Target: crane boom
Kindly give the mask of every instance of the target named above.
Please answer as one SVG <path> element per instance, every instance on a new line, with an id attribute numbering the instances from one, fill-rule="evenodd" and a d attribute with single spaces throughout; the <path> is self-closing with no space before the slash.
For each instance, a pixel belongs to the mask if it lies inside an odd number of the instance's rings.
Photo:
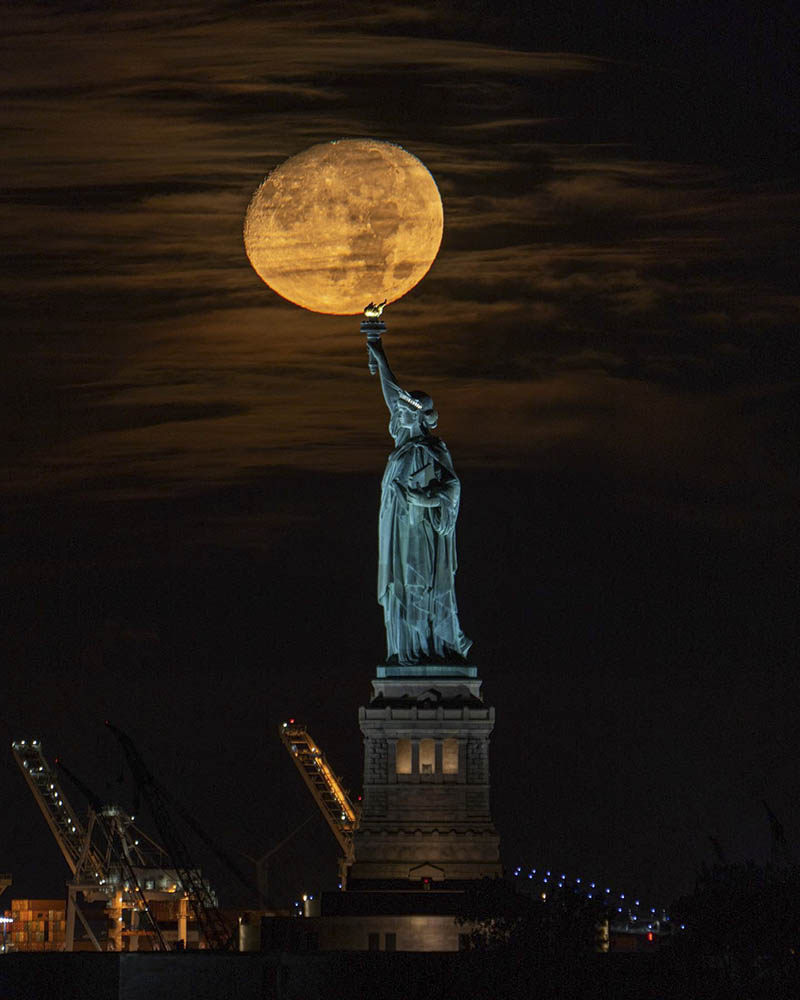
<path id="1" fill-rule="evenodd" d="M 351 801 L 347 792 L 332 770 L 325 757 L 305 727 L 292 721 L 279 726 L 279 735 L 330 827 L 345 856 L 345 866 L 353 860 L 353 834 L 359 823 L 359 810 Z"/>
<path id="2" fill-rule="evenodd" d="M 102 861 L 92 846 L 87 850 L 87 831 L 63 791 L 54 770 L 45 759 L 40 740 L 22 740 L 12 742 L 13 755 L 73 875 L 77 874 L 80 867 L 93 866 L 94 871 L 101 871 Z"/>
<path id="3" fill-rule="evenodd" d="M 131 738 L 110 723 L 105 723 L 119 742 L 125 755 L 137 786 L 147 803 L 161 839 L 184 889 L 187 893 L 198 925 L 210 949 L 222 951 L 232 949 L 234 944 L 233 933 L 224 922 L 211 889 L 192 860 L 185 842 L 172 816 L 166 791 L 149 771 Z"/>

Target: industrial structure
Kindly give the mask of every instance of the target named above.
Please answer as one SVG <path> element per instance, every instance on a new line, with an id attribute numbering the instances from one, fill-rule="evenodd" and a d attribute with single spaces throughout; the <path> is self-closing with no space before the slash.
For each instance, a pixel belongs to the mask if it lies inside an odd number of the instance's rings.
<path id="1" fill-rule="evenodd" d="M 235 949 L 235 930 L 225 920 L 221 914 L 216 896 L 194 861 L 173 813 L 179 812 L 184 820 L 249 888 L 247 881 L 224 853 L 212 843 L 203 829 L 170 796 L 149 770 L 134 743 L 126 733 L 106 721 L 106 725 L 116 738 L 124 753 L 140 795 L 145 799 L 166 849 L 168 857 L 195 917 L 202 941 L 208 949 L 226 951 Z"/>
<path id="2" fill-rule="evenodd" d="M 197 921 L 190 919 L 191 891 L 199 880 L 216 907 L 216 897 L 195 869 L 191 880 L 170 861 L 168 852 L 135 824 L 135 818 L 117 805 L 104 803 L 61 764 L 61 769 L 88 799 L 87 820 L 82 820 L 64 791 L 57 772 L 46 760 L 40 740 L 23 740 L 12 743 L 13 755 L 73 876 L 68 880 L 63 935 L 63 951 L 76 950 L 76 917 L 93 949 L 114 951 L 165 950 L 201 945 L 205 942 Z M 92 903 L 101 903 L 107 923 L 107 933 L 98 933 L 91 918 Z M 56 911 L 51 907 L 32 907 L 18 906 L 20 912 Z M 57 916 L 48 920 L 57 924 Z"/>
<path id="3" fill-rule="evenodd" d="M 347 882 L 348 871 L 354 860 L 353 838 L 360 819 L 360 808 L 353 804 L 341 781 L 334 773 L 325 757 L 305 727 L 293 719 L 280 725 L 279 735 L 332 831 L 343 853 L 339 866 L 340 886 L 344 888 Z"/>

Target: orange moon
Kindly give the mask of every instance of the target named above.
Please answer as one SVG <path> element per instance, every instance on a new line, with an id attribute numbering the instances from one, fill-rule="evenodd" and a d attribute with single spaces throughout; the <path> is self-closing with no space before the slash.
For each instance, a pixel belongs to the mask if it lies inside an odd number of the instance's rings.
<path id="1" fill-rule="evenodd" d="M 443 229 L 442 201 L 433 177 L 421 161 L 400 146 L 380 140 L 345 139 L 310 147 L 275 168 L 256 191 L 247 210 L 244 226 L 245 251 L 254 269 L 266 284 L 285 299 L 314 312 L 342 315 L 360 314 L 369 302 L 395 301 L 416 285 L 429 270 L 439 250 Z"/>

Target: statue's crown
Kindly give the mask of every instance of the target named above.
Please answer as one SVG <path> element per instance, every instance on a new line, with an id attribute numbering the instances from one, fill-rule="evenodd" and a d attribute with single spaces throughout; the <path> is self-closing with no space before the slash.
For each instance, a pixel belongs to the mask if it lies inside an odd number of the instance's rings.
<path id="1" fill-rule="evenodd" d="M 401 399 L 409 405 L 416 409 L 421 410 L 423 409 L 423 404 L 404 390 L 400 389 L 398 393 Z"/>

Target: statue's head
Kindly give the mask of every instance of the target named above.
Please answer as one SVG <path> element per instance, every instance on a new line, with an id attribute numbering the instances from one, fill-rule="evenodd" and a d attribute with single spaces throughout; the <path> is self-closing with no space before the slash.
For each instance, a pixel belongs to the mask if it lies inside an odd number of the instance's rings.
<path id="1" fill-rule="evenodd" d="M 400 405 L 409 411 L 409 416 L 419 419 L 420 423 L 427 429 L 434 429 L 438 422 L 438 413 L 434 406 L 433 401 L 429 395 L 423 392 L 414 390 L 410 392 L 400 391 Z"/>

